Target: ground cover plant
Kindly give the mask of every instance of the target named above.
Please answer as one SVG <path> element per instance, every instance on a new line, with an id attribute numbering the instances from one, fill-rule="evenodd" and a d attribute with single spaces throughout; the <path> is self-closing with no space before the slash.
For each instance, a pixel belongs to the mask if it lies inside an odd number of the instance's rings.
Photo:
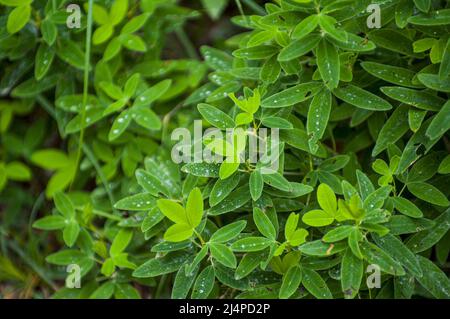
<path id="1" fill-rule="evenodd" d="M 444 0 L 304 0 L 242 1 L 108 0 L 84 1 L 0 0 L 0 296 L 4 298 L 383 298 L 449 298 L 450 197 L 450 3 Z"/>

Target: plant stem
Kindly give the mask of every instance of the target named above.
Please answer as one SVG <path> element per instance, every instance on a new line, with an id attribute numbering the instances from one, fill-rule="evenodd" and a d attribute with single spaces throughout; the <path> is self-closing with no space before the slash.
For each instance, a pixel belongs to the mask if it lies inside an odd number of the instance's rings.
<path id="1" fill-rule="evenodd" d="M 182 27 L 178 28 L 177 28 L 175 32 L 178 38 L 182 44 L 188 55 L 190 59 L 200 60 L 200 58 L 195 48 L 195 47 L 190 39 L 187 35 L 185 31 Z"/>
<path id="2" fill-rule="evenodd" d="M 90 149 L 88 145 L 84 144 L 82 146 L 83 153 L 84 152 L 96 170 L 97 173 L 101 181 L 104 186 L 110 201 L 113 210 L 114 212 L 114 205 L 116 201 L 112 192 L 110 188 L 107 180 L 96 158 L 93 153 Z"/>
<path id="3" fill-rule="evenodd" d="M 161 294 L 163 289 L 164 289 L 166 278 L 167 280 L 167 276 L 166 274 L 162 276 L 157 288 L 155 295 L 155 299 L 157 299 L 159 298 Z"/>
<path id="4" fill-rule="evenodd" d="M 35 261 L 29 257 L 27 253 L 25 253 L 15 241 L 9 241 L 9 246 L 12 250 L 16 252 L 16 254 L 22 258 L 24 262 L 30 266 L 38 276 L 54 290 L 56 291 L 57 287 L 47 275 L 45 271 L 38 265 L 37 265 Z"/>
<path id="5" fill-rule="evenodd" d="M 93 0 L 89 0 L 88 9 L 87 25 L 86 36 L 86 46 L 85 51 L 84 70 L 83 93 L 83 100 L 81 114 L 81 127 L 76 160 L 75 169 L 75 175 L 72 180 L 70 187 L 72 189 L 73 181 L 75 180 L 81 158 L 82 149 L 83 145 L 85 129 L 86 115 L 86 107 L 88 98 L 89 82 L 89 74 L 90 60 L 91 44 L 93 17 L 92 18 L 93 4 Z"/>
<path id="6" fill-rule="evenodd" d="M 255 13 L 262 15 L 266 15 L 266 13 L 265 9 L 256 3 L 252 0 L 242 0 L 243 3 L 254 11 L 255 11 Z"/>

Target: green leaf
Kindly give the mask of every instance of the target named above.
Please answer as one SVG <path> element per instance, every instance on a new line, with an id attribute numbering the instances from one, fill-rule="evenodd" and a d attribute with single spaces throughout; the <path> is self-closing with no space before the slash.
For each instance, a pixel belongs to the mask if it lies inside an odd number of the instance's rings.
<path id="1" fill-rule="evenodd" d="M 433 119 L 428 128 L 426 132 L 426 135 L 431 139 L 437 139 L 449 130 L 450 130 L 450 101 L 447 101 L 445 104 L 438 113 Z"/>
<path id="2" fill-rule="evenodd" d="M 63 233 L 63 238 L 65 243 L 68 247 L 72 247 L 75 243 L 78 237 L 80 231 L 80 227 L 77 222 L 73 221 L 72 221 L 64 228 Z"/>
<path id="3" fill-rule="evenodd" d="M 12 10 L 8 17 L 7 24 L 7 29 L 8 33 L 13 34 L 19 32 L 28 22 L 30 18 L 31 14 L 31 6 L 28 4 L 24 4 L 18 6 Z"/>
<path id="4" fill-rule="evenodd" d="M 168 91 L 172 84 L 172 80 L 168 79 L 160 82 L 147 89 L 136 98 L 134 102 L 133 106 L 150 106 L 151 104 L 159 99 Z"/>
<path id="5" fill-rule="evenodd" d="M 200 223 L 203 215 L 203 201 L 202 194 L 199 188 L 195 187 L 190 193 L 187 201 L 186 210 L 187 219 L 192 228 L 196 228 Z"/>
<path id="6" fill-rule="evenodd" d="M 261 120 L 262 124 L 267 127 L 271 128 L 288 129 L 292 129 L 293 127 L 292 123 L 291 123 L 287 120 L 280 117 L 270 116 L 272 117 L 266 117 Z"/>
<path id="7" fill-rule="evenodd" d="M 139 185 L 147 192 L 156 197 L 159 193 L 160 192 L 164 194 L 168 194 L 168 192 L 158 178 L 146 171 L 142 169 L 138 169 L 135 173 L 136 179 Z"/>
<path id="8" fill-rule="evenodd" d="M 315 227 L 321 227 L 329 225 L 333 223 L 334 219 L 334 215 L 332 215 L 328 212 L 321 210 L 312 210 L 303 215 L 302 220 L 305 224 Z"/>
<path id="9" fill-rule="evenodd" d="M 147 51 L 147 47 L 143 39 L 140 37 L 136 35 L 130 34 L 121 34 L 119 38 L 123 46 L 132 51 L 141 52 L 145 52 Z"/>
<path id="10" fill-rule="evenodd" d="M 133 33 L 137 31 L 143 27 L 147 21 L 150 15 L 147 13 L 145 13 L 134 17 L 129 21 L 125 24 L 121 31 L 121 34 L 128 34 Z"/>
<path id="11" fill-rule="evenodd" d="M 213 267 L 212 266 L 208 266 L 200 273 L 195 282 L 191 296 L 192 299 L 205 299 L 208 297 L 212 290 L 214 285 L 215 277 L 215 272 Z"/>
<path id="12" fill-rule="evenodd" d="M 186 266 L 186 274 L 189 275 L 193 274 L 195 270 L 200 263 L 206 256 L 208 254 L 209 248 L 207 245 L 204 245 L 202 249 L 198 252 L 191 264 L 187 265 Z"/>
<path id="13" fill-rule="evenodd" d="M 263 191 L 264 181 L 263 176 L 259 170 L 254 170 L 250 175 L 249 183 L 250 193 L 253 200 L 253 201 L 257 201 L 261 196 Z"/>
<path id="14" fill-rule="evenodd" d="M 413 83 L 413 78 L 415 77 L 416 73 L 408 69 L 402 68 L 403 67 L 394 66 L 372 62 L 362 62 L 361 65 L 365 71 L 378 78 L 391 83 L 401 86 L 403 86 L 415 88 L 419 86 Z"/>
<path id="15" fill-rule="evenodd" d="M 432 90 L 450 93 L 450 77 L 442 80 L 438 77 L 440 76 L 435 74 L 420 73 L 417 77 L 420 82 L 428 88 L 432 89 Z"/>
<path id="16" fill-rule="evenodd" d="M 437 267 L 433 262 L 422 256 L 418 255 L 417 257 L 421 267 L 423 274 L 422 278 L 416 278 L 419 283 L 432 294 L 435 298 L 440 299 L 450 299 L 450 282 L 446 274 Z"/>
<path id="17" fill-rule="evenodd" d="M 123 134 L 130 124 L 132 119 L 132 117 L 129 110 L 125 110 L 119 114 L 114 121 L 109 132 L 108 137 L 109 141 L 113 141 L 115 140 Z"/>
<path id="18" fill-rule="evenodd" d="M 450 203 L 445 195 L 438 189 L 432 185 L 427 183 L 419 182 L 413 182 L 408 184 L 407 183 L 407 188 L 411 193 L 424 201 L 428 202 L 432 204 L 445 207 L 450 205 Z"/>
<path id="19" fill-rule="evenodd" d="M 417 8 L 421 11 L 426 13 L 427 12 L 430 10 L 431 5 L 431 1 L 429 0 L 414 0 L 414 3 Z"/>
<path id="20" fill-rule="evenodd" d="M 82 252 L 78 250 L 68 249 L 64 249 L 66 250 L 61 250 L 57 252 L 46 257 L 46 262 L 57 265 L 63 266 L 80 263 L 82 259 L 86 258 L 86 255 Z"/>
<path id="21" fill-rule="evenodd" d="M 66 224 L 66 220 L 63 217 L 54 215 L 56 216 L 47 216 L 42 218 L 38 220 L 33 223 L 33 227 L 38 229 L 47 230 L 55 230 L 64 228 Z"/>
<path id="22" fill-rule="evenodd" d="M 434 226 L 427 229 L 416 227 L 416 231 L 417 233 L 410 237 L 407 242 L 406 245 L 412 252 L 417 253 L 424 251 L 432 247 L 438 243 L 445 235 L 449 231 L 450 227 L 450 210 L 448 209 L 444 212 L 433 221 L 435 222 Z"/>
<path id="23" fill-rule="evenodd" d="M 383 126 L 378 136 L 375 147 L 373 148 L 372 155 L 374 157 L 378 155 L 390 145 L 396 142 L 407 132 L 409 128 L 408 119 L 408 113 L 409 107 L 405 105 L 400 105 L 402 106 L 397 107 L 389 118 Z"/>
<path id="24" fill-rule="evenodd" d="M 259 45 L 261 46 L 257 46 L 241 49 L 239 49 L 233 52 L 233 55 L 238 58 L 245 59 L 253 60 L 257 60 L 269 58 L 278 52 L 278 47 L 270 45 Z"/>
<path id="25" fill-rule="evenodd" d="M 262 237 L 245 237 L 247 238 L 240 239 L 236 241 L 231 245 L 231 249 L 234 251 L 239 252 L 253 252 L 262 250 L 270 246 L 273 242 L 273 240 Z"/>
<path id="26" fill-rule="evenodd" d="M 449 174 L 450 172 L 450 155 L 447 155 L 444 160 L 442 160 L 438 169 L 438 173 L 441 174 Z"/>
<path id="27" fill-rule="evenodd" d="M 247 185 L 235 189 L 227 198 L 225 198 L 222 202 L 215 206 L 209 209 L 209 215 L 219 215 L 227 213 L 235 210 L 241 207 L 245 204 L 250 200 L 251 200 L 251 196 Z"/>
<path id="28" fill-rule="evenodd" d="M 374 187 L 371 181 L 366 174 L 359 170 L 356 171 L 356 172 L 358 183 L 359 191 L 362 199 L 364 200 L 371 194 L 375 191 Z"/>
<path id="29" fill-rule="evenodd" d="M 231 268 L 236 268 L 237 264 L 236 258 L 233 253 L 229 247 L 223 244 L 217 243 L 210 243 L 209 246 L 212 257 L 225 266 Z"/>
<path id="30" fill-rule="evenodd" d="M 128 0 L 117 0 L 112 4 L 109 16 L 110 22 L 112 25 L 116 25 L 120 23 L 126 16 L 128 9 Z"/>
<path id="31" fill-rule="evenodd" d="M 113 25 L 109 24 L 105 24 L 96 29 L 93 35 L 92 39 L 92 43 L 95 45 L 99 45 L 107 41 L 112 35 L 114 31 Z"/>
<path id="32" fill-rule="evenodd" d="M 363 256 L 360 247 L 359 243 L 362 238 L 361 232 L 357 228 L 353 228 L 355 229 L 349 234 L 348 241 L 348 245 L 354 255 L 360 259 L 363 259 Z"/>
<path id="33" fill-rule="evenodd" d="M 92 299 L 108 299 L 114 294 L 115 286 L 113 282 L 111 281 L 107 281 L 109 282 L 106 282 L 99 287 L 91 294 L 89 298 Z"/>
<path id="34" fill-rule="evenodd" d="M 137 278 L 145 278 L 154 277 L 165 274 L 171 273 L 178 270 L 181 266 L 187 262 L 192 255 L 186 252 L 172 252 L 174 253 L 169 253 L 163 257 L 151 259 L 141 265 L 133 272 L 133 276 Z"/>
<path id="35" fill-rule="evenodd" d="M 336 212 L 337 208 L 337 204 L 336 195 L 335 195 L 333 190 L 326 184 L 320 184 L 317 191 L 317 199 L 320 206 L 328 215 L 334 216 Z"/>
<path id="36" fill-rule="evenodd" d="M 246 277 L 248 275 L 260 265 L 266 258 L 266 254 L 263 252 L 254 252 L 252 253 L 248 253 L 244 255 L 239 264 L 236 270 L 235 275 L 235 280 L 239 280 Z"/>
<path id="37" fill-rule="evenodd" d="M 52 64 L 55 55 L 55 51 L 53 49 L 49 47 L 45 44 L 41 44 L 38 49 L 36 54 L 35 61 L 35 77 L 38 81 L 40 80 L 46 75 L 50 68 Z"/>
<path id="38" fill-rule="evenodd" d="M 427 14 L 421 14 L 413 16 L 408 19 L 408 22 L 412 24 L 426 26 L 434 26 L 445 25 L 450 24 L 450 9 L 441 9 L 443 10 L 434 11 Z"/>
<path id="39" fill-rule="evenodd" d="M 402 242 L 394 236 L 390 234 L 381 237 L 375 234 L 371 235 L 374 239 L 377 246 L 381 248 L 386 252 L 393 258 L 402 265 L 410 272 L 416 277 L 422 277 L 423 274 L 421 268 L 417 259 L 416 255 L 407 248 Z"/>
<path id="40" fill-rule="evenodd" d="M 315 34 L 311 34 L 304 36 L 306 37 L 296 40 L 292 41 L 288 46 L 282 49 L 278 56 L 278 61 L 283 62 L 290 61 L 295 59 L 304 55 L 315 48 L 319 43 L 321 39 L 320 35 Z"/>
<path id="41" fill-rule="evenodd" d="M 276 232 L 275 228 L 269 218 L 262 210 L 257 207 L 254 207 L 253 212 L 253 219 L 260 233 L 267 238 L 268 238 L 274 241 L 276 238 Z"/>
<path id="42" fill-rule="evenodd" d="M 263 179 L 265 183 L 275 188 L 288 192 L 292 191 L 292 187 L 289 182 L 284 176 L 277 172 L 276 173 L 270 174 L 263 174 Z"/>
<path id="43" fill-rule="evenodd" d="M 354 226 L 345 225 L 344 226 L 340 226 L 327 232 L 322 239 L 325 242 L 336 242 L 342 240 L 346 238 L 354 231 Z"/>
<path id="44" fill-rule="evenodd" d="M 282 282 L 282 284 L 279 293 L 279 298 L 282 299 L 288 299 L 298 288 L 302 280 L 302 269 L 298 266 L 293 266 L 289 268 L 289 269 L 283 277 Z"/>
<path id="45" fill-rule="evenodd" d="M 277 56 L 274 55 L 265 62 L 262 67 L 260 71 L 260 77 L 262 81 L 269 83 L 273 83 L 277 80 L 280 75 L 281 71 L 281 66 L 279 62 L 277 60 Z"/>
<path id="46" fill-rule="evenodd" d="M 141 299 L 139 292 L 131 285 L 129 284 L 116 284 L 116 288 L 114 294 L 115 298 L 118 299 Z"/>
<path id="47" fill-rule="evenodd" d="M 411 105 L 424 110 L 436 111 L 440 110 L 445 101 L 443 99 L 431 94 L 424 91 L 420 91 L 401 87 L 382 87 L 381 91 L 388 96 L 393 99 L 409 105 Z"/>
<path id="48" fill-rule="evenodd" d="M 319 21 L 318 16 L 316 15 L 310 15 L 301 21 L 294 29 L 291 35 L 293 39 L 294 39 L 298 40 L 303 38 L 309 34 L 317 28 Z"/>
<path id="49" fill-rule="evenodd" d="M 382 271 L 395 276 L 401 276 L 405 274 L 405 272 L 401 265 L 388 254 L 373 244 L 365 241 L 360 244 L 361 251 L 364 257 L 370 264 L 375 264 L 379 266 Z"/>
<path id="50" fill-rule="evenodd" d="M 202 3 L 208 13 L 208 14 L 213 20 L 217 20 L 220 16 L 223 11 L 226 7 L 228 3 L 228 1 L 224 0 L 202 0 Z"/>
<path id="51" fill-rule="evenodd" d="M 57 192 L 54 196 L 54 202 L 57 210 L 66 218 L 71 219 L 75 218 L 75 209 L 72 202 L 71 201 L 68 196 L 61 192 Z"/>
<path id="52" fill-rule="evenodd" d="M 212 235 L 210 240 L 211 242 L 220 243 L 228 242 L 238 236 L 246 226 L 247 222 L 245 221 L 236 221 L 238 222 L 231 223 L 223 227 L 218 230 Z"/>
<path id="53" fill-rule="evenodd" d="M 321 76 L 327 87 L 331 90 L 337 88 L 339 84 L 340 74 L 340 61 L 338 52 L 334 45 L 323 39 L 318 46 L 316 50 L 317 63 Z"/>
<path id="54" fill-rule="evenodd" d="M 315 82 L 311 82 L 307 83 L 303 83 L 282 91 L 271 96 L 263 100 L 261 106 L 264 108 L 279 108 L 291 106 L 298 103 L 302 102 L 310 98 L 319 92 L 322 87 L 322 84 Z"/>
<path id="55" fill-rule="evenodd" d="M 442 81 L 449 77 L 450 71 L 450 37 L 447 41 L 441 63 L 439 71 L 439 79 Z"/>
<path id="56" fill-rule="evenodd" d="M 147 108 L 143 107 L 133 107 L 131 110 L 131 115 L 135 122 L 139 125 L 149 130 L 160 130 L 162 126 L 162 124 L 160 118 L 151 110 Z"/>
<path id="57" fill-rule="evenodd" d="M 311 256 L 329 256 L 333 255 L 342 251 L 346 248 L 346 245 L 341 243 L 332 244 L 328 244 L 323 242 L 320 240 L 317 240 L 313 241 L 307 242 L 299 246 L 299 251 L 306 255 Z"/>
<path id="58" fill-rule="evenodd" d="M 235 189 L 238 184 L 240 180 L 240 178 L 239 174 L 235 174 L 230 177 L 226 179 L 218 179 L 214 185 L 213 189 L 211 191 L 209 199 L 209 203 L 211 207 L 212 207 L 218 204 L 223 200 Z"/>
<path id="59" fill-rule="evenodd" d="M 396 197 L 392 199 L 394 204 L 394 207 L 401 213 L 405 215 L 409 216 L 413 218 L 419 218 L 423 217 L 423 214 L 421 210 L 415 205 L 410 201 L 404 198 L 400 197 Z"/>
<path id="60" fill-rule="evenodd" d="M 215 70 L 224 71 L 226 71 L 232 68 L 232 62 L 233 58 L 228 54 L 224 52 L 214 48 L 206 46 L 202 46 L 201 49 L 201 53 L 202 53 L 206 63 L 208 66 Z"/>
<path id="61" fill-rule="evenodd" d="M 84 54 L 76 43 L 67 39 L 61 38 L 56 42 L 57 46 L 57 50 L 56 52 L 59 58 L 70 65 L 78 69 L 83 70 L 84 68 Z"/>
<path id="62" fill-rule="evenodd" d="M 125 229 L 121 229 L 118 233 L 114 239 L 110 248 L 110 255 L 113 257 L 118 255 L 124 251 L 131 241 L 134 233 L 129 230 Z"/>
<path id="63" fill-rule="evenodd" d="M 49 19 L 44 19 L 41 24 L 41 30 L 42 36 L 44 40 L 49 46 L 53 45 L 55 41 L 57 36 L 58 30 L 55 24 Z"/>
<path id="64" fill-rule="evenodd" d="M 411 108 L 408 113 L 408 122 L 410 127 L 413 132 L 417 132 L 420 128 L 427 114 L 427 111 L 420 110 L 413 108 Z"/>
<path id="65" fill-rule="evenodd" d="M 189 221 L 185 210 L 181 205 L 171 200 L 163 199 L 158 199 L 157 202 L 158 207 L 165 216 L 175 223 L 184 224 L 188 225 Z"/>
<path id="66" fill-rule="evenodd" d="M 152 209 L 155 205 L 155 199 L 152 194 L 146 193 L 141 193 L 143 194 L 138 194 L 123 198 L 113 205 L 117 209 L 124 210 L 139 211 L 143 211 Z"/>
<path id="67" fill-rule="evenodd" d="M 332 100 L 331 94 L 328 90 L 324 90 L 319 93 L 313 98 L 309 108 L 307 119 L 307 133 L 309 137 L 308 143 L 310 148 L 313 153 L 316 153 L 319 147 L 317 144 L 323 136 L 327 127 L 329 118 L 331 112 Z"/>
<path id="68" fill-rule="evenodd" d="M 235 163 L 234 159 L 232 162 L 228 162 L 226 161 L 221 164 L 219 171 L 219 175 L 220 179 L 227 179 L 237 171 L 240 165 L 239 161 L 236 161 Z"/>
<path id="69" fill-rule="evenodd" d="M 315 271 L 307 268 L 302 268 L 303 276 L 302 283 L 307 291 L 311 293 L 315 298 L 320 299 L 332 299 L 333 296 L 326 283 L 319 274 Z"/>
<path id="70" fill-rule="evenodd" d="M 346 299 L 353 299 L 358 294 L 362 280 L 364 268 L 362 267 L 364 266 L 363 261 L 355 256 L 349 247 L 345 252 L 342 259 L 341 266 L 341 284 L 342 290 Z"/>
<path id="71" fill-rule="evenodd" d="M 27 166 L 22 163 L 17 161 L 13 161 L 8 163 L 5 168 L 7 178 L 12 180 L 19 181 L 27 181 L 31 180 L 32 174 L 31 176 L 31 171 Z"/>
<path id="72" fill-rule="evenodd" d="M 186 299 L 188 295 L 189 291 L 193 284 L 195 280 L 197 275 L 198 268 L 196 268 L 197 270 L 189 274 L 187 274 L 184 267 L 181 267 L 178 271 L 175 277 L 172 290 L 171 299 Z"/>
<path id="73" fill-rule="evenodd" d="M 221 129 L 234 128 L 235 124 L 233 120 L 230 116 L 213 106 L 206 104 L 203 103 L 198 105 L 198 110 L 205 119 L 212 125 L 216 127 Z"/>
<path id="74" fill-rule="evenodd" d="M 186 173 L 196 176 L 201 177 L 211 177 L 215 178 L 219 177 L 219 170 L 220 166 L 217 164 L 212 163 L 208 163 L 202 162 L 204 163 L 190 163 L 183 166 L 181 170 Z"/>
<path id="75" fill-rule="evenodd" d="M 347 86 L 340 88 L 335 89 L 333 92 L 338 98 L 346 102 L 359 108 L 368 110 L 377 111 L 386 111 L 392 109 L 392 106 L 388 102 L 374 94 L 353 85 L 347 85 Z"/>

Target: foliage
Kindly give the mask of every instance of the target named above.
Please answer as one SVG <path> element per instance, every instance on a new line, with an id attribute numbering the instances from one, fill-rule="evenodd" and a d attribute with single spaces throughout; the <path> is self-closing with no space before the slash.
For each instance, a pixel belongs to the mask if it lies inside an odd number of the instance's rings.
<path id="1" fill-rule="evenodd" d="M 0 119 L 1 153 L 0 294 L 4 296 L 70 298 L 329 298 L 450 298 L 450 282 L 447 275 L 450 246 L 450 158 L 449 151 L 450 107 L 450 4 L 444 0 L 380 0 L 382 28 L 373 30 L 367 26 L 369 0 L 319 0 L 229 1 L 105 0 L 84 2 L 80 29 L 67 29 L 67 0 L 0 0 L 0 66 Z M 194 135 L 194 120 L 203 119 L 203 130 L 215 128 L 223 133 L 233 128 L 232 141 L 208 136 L 202 141 L 204 149 L 227 160 L 220 163 L 201 161 L 177 164 L 171 159 L 176 142 L 170 138 L 176 128 L 186 128 Z M 267 148 L 276 155 L 277 167 L 264 155 L 255 162 L 237 162 L 238 156 L 250 154 L 249 136 L 260 136 L 264 129 L 279 130 L 280 144 L 266 136 Z M 64 287 L 67 266 L 74 264 L 81 266 L 81 290 Z M 377 265 L 381 271 L 381 289 L 368 286 L 368 265 Z M 217 36 L 209 27 L 223 22 L 227 29 Z M 194 26 L 207 29 L 197 34 Z"/>

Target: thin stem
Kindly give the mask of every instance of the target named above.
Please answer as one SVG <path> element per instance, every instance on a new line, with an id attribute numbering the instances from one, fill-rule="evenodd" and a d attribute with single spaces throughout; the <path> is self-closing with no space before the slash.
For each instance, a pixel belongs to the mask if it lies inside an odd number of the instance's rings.
<path id="1" fill-rule="evenodd" d="M 247 16 L 245 14 L 241 3 L 240 0 L 235 0 L 235 2 L 241 15 L 243 16 L 246 21 L 247 24 L 249 24 L 249 20 Z"/>
<path id="2" fill-rule="evenodd" d="M 199 233 L 194 229 L 194 232 L 196 236 L 197 236 L 200 241 L 203 247 L 204 244 L 205 245 L 206 242 L 205 241 Z"/>
<path id="3" fill-rule="evenodd" d="M 93 17 L 92 18 L 93 4 L 93 0 L 89 0 L 87 21 L 86 40 L 84 67 L 83 95 L 83 100 L 81 114 L 81 127 L 76 160 L 75 168 L 75 175 L 72 180 L 70 188 L 72 188 L 73 182 L 75 180 L 78 169 L 80 163 L 85 132 L 86 112 L 86 107 L 88 98 L 89 82 L 89 74 L 90 60 L 91 44 Z"/>
<path id="4" fill-rule="evenodd" d="M 177 28 L 175 32 L 178 38 L 186 51 L 186 52 L 191 59 L 201 60 L 192 42 L 182 27 L 179 28 Z"/>
<path id="5" fill-rule="evenodd" d="M 24 252 L 16 242 L 10 240 L 9 245 L 9 246 L 12 250 L 16 252 L 16 254 L 22 258 L 24 262 L 30 266 L 38 276 L 54 290 L 58 290 L 56 286 L 49 277 L 47 277 L 47 273 L 38 265 L 36 263 L 33 259 L 29 257 L 27 253 Z"/>
<path id="6" fill-rule="evenodd" d="M 398 197 L 400 197 L 406 188 L 407 185 L 405 183 L 398 195 Z"/>
<path id="7" fill-rule="evenodd" d="M 262 15 L 266 15 L 266 13 L 265 9 L 256 3 L 252 0 L 242 0 L 243 3 L 254 11 L 255 11 L 255 13 Z"/>
<path id="8" fill-rule="evenodd" d="M 162 276 L 157 288 L 155 295 L 155 299 L 157 299 L 159 298 L 161 294 L 163 289 L 164 289 L 166 278 L 167 280 L 167 275 L 164 275 Z"/>
<path id="9" fill-rule="evenodd" d="M 82 149 L 85 154 L 94 167 L 101 181 L 104 186 L 112 206 L 112 208 L 115 202 L 116 202 L 113 194 L 108 185 L 108 182 L 96 158 L 93 153 L 85 143 L 83 146 L 82 144 Z M 56 113 L 46 98 L 38 94 L 37 100 L 42 107 L 47 111 L 52 118 L 56 119 Z"/>
<path id="10" fill-rule="evenodd" d="M 97 173 L 101 181 L 104 186 L 110 201 L 113 210 L 114 212 L 114 205 L 116 201 L 112 192 L 109 186 L 109 184 L 96 158 L 93 153 L 90 149 L 88 145 L 84 144 L 82 146 L 83 153 L 84 152 L 96 170 Z"/>

